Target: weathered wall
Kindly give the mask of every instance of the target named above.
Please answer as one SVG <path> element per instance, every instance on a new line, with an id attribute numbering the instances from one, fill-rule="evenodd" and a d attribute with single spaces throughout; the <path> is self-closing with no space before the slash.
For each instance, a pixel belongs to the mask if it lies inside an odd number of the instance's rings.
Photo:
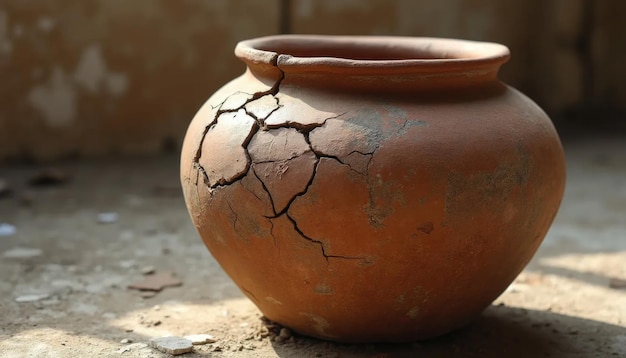
<path id="1" fill-rule="evenodd" d="M 157 151 L 165 145 L 179 141 L 189 120 L 208 95 L 243 69 L 243 64 L 233 60 L 232 50 L 237 41 L 250 37 L 276 33 L 278 26 L 278 2 L 249 0 L 187 0 L 8 0 L 0 3 L 0 157 L 51 159 L 75 154 L 89 156 L 116 153 L 141 153 Z"/>
<path id="2" fill-rule="evenodd" d="M 501 42 L 511 47 L 513 58 L 503 69 L 502 77 L 532 97 L 554 116 L 573 109 L 594 107 L 626 110 L 626 34 L 622 23 L 626 12 L 626 0 L 539 0 L 517 1 L 483 0 L 178 0 L 5 0 L 0 3 L 0 158 L 56 159 L 74 155 L 87 156 L 154 152 L 166 146 L 178 146 L 190 119 L 203 101 L 218 87 L 241 72 L 244 67 L 231 55 L 235 43 L 241 39 L 289 31 L 293 33 L 352 34 L 373 34 L 452 37 Z"/>

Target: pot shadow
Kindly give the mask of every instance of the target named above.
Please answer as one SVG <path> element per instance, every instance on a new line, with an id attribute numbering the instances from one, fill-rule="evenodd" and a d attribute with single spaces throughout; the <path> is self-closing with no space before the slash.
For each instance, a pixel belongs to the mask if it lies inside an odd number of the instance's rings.
<path id="1" fill-rule="evenodd" d="M 500 305 L 489 307 L 479 318 L 469 325 L 459 330 L 431 340 L 400 344 L 344 344 L 327 342 L 308 337 L 296 336 L 283 344 L 272 340 L 272 346 L 277 355 L 284 358 L 307 357 L 370 357 L 374 358 L 407 357 L 480 357 L 484 358 L 497 357 L 596 357 L 623 356 L 626 352 L 626 328 L 601 322 L 544 311 L 531 310 Z M 603 334 L 613 338 L 614 343 L 601 343 L 596 340 L 597 334 Z"/>

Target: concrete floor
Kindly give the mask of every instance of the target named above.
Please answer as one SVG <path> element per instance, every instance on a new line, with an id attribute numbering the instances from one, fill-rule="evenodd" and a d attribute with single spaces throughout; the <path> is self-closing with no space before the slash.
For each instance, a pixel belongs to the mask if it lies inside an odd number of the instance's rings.
<path id="1" fill-rule="evenodd" d="M 169 356 L 144 345 L 151 337 L 207 333 L 216 336 L 217 343 L 197 347 L 187 357 L 406 357 L 418 355 L 428 357 L 626 357 L 626 288 L 610 288 L 612 279 L 626 279 L 626 137 L 604 137 L 565 140 L 568 163 L 568 181 L 565 198 L 559 214 L 547 238 L 532 262 L 503 295 L 470 327 L 432 341 L 399 345 L 338 345 L 297 336 L 281 343 L 272 340 L 279 328 L 263 322 L 258 311 L 234 286 L 205 249 L 190 222 L 178 189 L 177 158 L 173 156 L 67 163 L 58 166 L 73 177 L 66 185 L 34 189 L 27 186 L 26 181 L 40 169 L 34 166 L 12 166 L 0 168 L 0 178 L 10 182 L 14 195 L 0 199 L 0 222 L 15 225 L 16 234 L 0 237 L 0 357 L 164 357 Z M 153 265 L 157 272 L 175 271 L 184 284 L 180 287 L 168 288 L 151 298 L 142 298 L 140 292 L 128 289 L 127 285 L 142 279 L 142 268 Z M 98 213 L 115 211 L 119 218 L 110 224 L 98 223 Z M 33 201 L 28 206 L 23 203 L 24 195 Z"/>

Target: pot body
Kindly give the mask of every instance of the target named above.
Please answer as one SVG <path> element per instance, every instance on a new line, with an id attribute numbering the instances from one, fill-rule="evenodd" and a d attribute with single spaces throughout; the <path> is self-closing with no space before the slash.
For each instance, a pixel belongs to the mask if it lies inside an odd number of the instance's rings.
<path id="1" fill-rule="evenodd" d="M 564 157 L 557 134 L 545 113 L 523 94 L 493 79 L 476 86 L 428 89 L 428 85 L 410 90 L 359 90 L 357 78 L 345 88 L 334 84 L 337 78 L 319 81 L 320 73 L 302 75 L 282 70 L 274 57 L 263 70 L 250 65 L 246 73 L 223 87 L 206 102 L 191 123 L 184 142 L 181 160 L 181 177 L 185 199 L 191 218 L 208 249 L 235 283 L 259 308 L 266 317 L 303 334 L 342 342 L 399 342 L 435 337 L 465 325 L 505 290 L 533 256 L 556 215 L 563 193 L 565 176 Z"/>

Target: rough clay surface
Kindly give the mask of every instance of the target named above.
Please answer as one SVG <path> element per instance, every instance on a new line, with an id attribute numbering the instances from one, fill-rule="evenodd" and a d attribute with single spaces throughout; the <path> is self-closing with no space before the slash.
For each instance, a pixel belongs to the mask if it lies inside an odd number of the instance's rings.
<path id="1" fill-rule="evenodd" d="M 208 253 L 191 224 L 179 190 L 179 173 L 176 157 L 141 158 L 136 160 L 63 164 L 61 168 L 72 174 L 73 180 L 64 186 L 33 190 L 23 185 L 39 168 L 27 166 L 3 167 L 0 174 L 13 188 L 14 196 L 0 199 L 0 220 L 16 226 L 17 234 L 0 238 L 0 253 L 18 248 L 40 250 L 42 254 L 0 258 L 0 357 L 166 357 L 170 356 L 146 345 L 154 337 L 212 334 L 218 342 L 197 346 L 183 357 L 577 357 L 626 357 L 626 290 L 609 288 L 611 278 L 626 279 L 626 181 L 626 138 L 601 138 L 565 141 L 568 164 L 568 182 L 563 206 L 546 240 L 531 263 L 510 287 L 476 322 L 464 329 L 433 341 L 398 345 L 340 345 L 288 334 L 281 334 L 281 329 L 261 320 L 259 312 L 238 290 Z M 142 268 L 153 265 L 157 272 L 174 271 L 183 282 L 181 287 L 167 288 L 152 298 L 143 299 L 140 292 L 126 287 L 142 278 Z M 107 225 L 97 224 L 97 214 L 104 211 L 119 213 L 119 221 Z M 31 207 L 20 205 L 20 196 L 30 190 L 33 202 Z M 40 300 L 16 302 L 17 297 L 41 294 Z M 133 343 L 120 343 L 127 338 Z"/>

